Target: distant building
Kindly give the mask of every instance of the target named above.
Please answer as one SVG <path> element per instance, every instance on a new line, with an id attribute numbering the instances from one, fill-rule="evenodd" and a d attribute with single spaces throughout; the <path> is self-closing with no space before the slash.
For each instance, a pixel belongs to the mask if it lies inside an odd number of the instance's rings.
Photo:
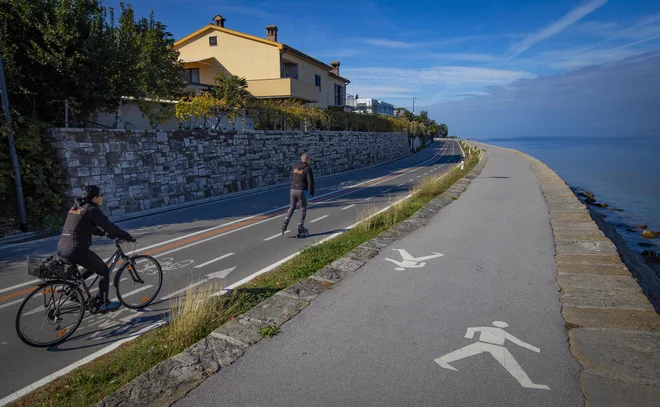
<path id="1" fill-rule="evenodd" d="M 394 105 L 384 102 L 380 100 L 369 98 L 360 98 L 356 99 L 355 106 L 355 111 L 363 113 L 369 113 L 386 115 L 390 116 L 394 116 Z"/>

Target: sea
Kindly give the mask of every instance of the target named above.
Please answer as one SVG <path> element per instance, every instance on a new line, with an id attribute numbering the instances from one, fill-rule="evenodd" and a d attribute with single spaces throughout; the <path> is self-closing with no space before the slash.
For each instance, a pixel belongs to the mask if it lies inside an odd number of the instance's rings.
<path id="1" fill-rule="evenodd" d="M 550 167 L 573 188 L 580 188 L 594 194 L 597 201 L 609 205 L 606 209 L 597 208 L 600 212 L 606 215 L 606 220 L 613 225 L 631 248 L 639 253 L 649 249 L 660 253 L 660 238 L 650 240 L 642 237 L 640 229 L 635 226 L 646 225 L 650 231 L 660 231 L 660 136 L 638 137 L 622 137 L 538 137 L 474 139 L 483 143 L 519 150 L 540 160 Z"/>

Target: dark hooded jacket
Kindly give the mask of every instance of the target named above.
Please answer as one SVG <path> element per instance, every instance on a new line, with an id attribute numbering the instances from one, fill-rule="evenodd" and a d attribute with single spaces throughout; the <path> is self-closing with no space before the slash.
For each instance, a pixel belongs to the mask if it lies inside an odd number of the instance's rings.
<path id="1" fill-rule="evenodd" d="M 127 232 L 112 223 L 97 205 L 92 202 L 87 202 L 81 199 L 77 199 L 68 213 L 58 245 L 58 248 L 68 249 L 73 248 L 90 248 L 92 241 L 92 234 L 99 235 L 103 235 L 104 231 L 110 235 L 127 240 L 133 240 L 132 236 Z"/>
<path id="2" fill-rule="evenodd" d="M 314 195 L 315 191 L 314 184 L 314 179 L 313 175 L 312 170 L 308 163 L 302 161 L 297 163 L 292 166 L 291 175 L 291 190 L 309 190 L 310 195 Z"/>

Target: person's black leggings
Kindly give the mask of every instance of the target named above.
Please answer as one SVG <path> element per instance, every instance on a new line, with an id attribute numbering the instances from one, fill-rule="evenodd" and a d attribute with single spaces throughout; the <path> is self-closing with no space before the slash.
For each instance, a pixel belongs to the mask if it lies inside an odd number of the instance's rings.
<path id="1" fill-rule="evenodd" d="M 105 262 L 94 252 L 85 248 L 58 248 L 58 254 L 60 257 L 85 268 L 86 272 L 82 275 L 85 280 L 95 273 L 101 277 L 99 283 L 99 293 L 103 302 L 106 302 L 108 298 L 109 286 L 109 269 Z"/>
<path id="2" fill-rule="evenodd" d="M 286 215 L 287 223 L 292 216 L 296 208 L 297 203 L 300 203 L 301 212 L 301 216 L 300 220 L 299 225 L 304 225 L 307 209 L 307 202 L 306 195 L 304 190 L 294 190 L 292 189 L 290 193 L 290 207 Z"/>

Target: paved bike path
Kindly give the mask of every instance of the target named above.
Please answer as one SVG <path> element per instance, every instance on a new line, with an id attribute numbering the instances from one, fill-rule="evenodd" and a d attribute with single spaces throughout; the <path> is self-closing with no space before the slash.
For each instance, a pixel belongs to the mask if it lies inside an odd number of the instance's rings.
<path id="1" fill-rule="evenodd" d="M 561 314 L 554 256 L 554 244 L 547 207 L 534 174 L 526 162 L 509 151 L 484 145 L 488 151 L 489 161 L 482 173 L 459 198 L 435 216 L 429 224 L 391 246 L 335 288 L 322 294 L 290 322 L 284 324 L 280 335 L 259 342 L 235 363 L 209 379 L 179 402 L 175 406 L 234 406 L 385 405 L 392 406 L 415 405 L 576 406 L 583 405 L 578 376 L 579 366 L 569 352 L 566 332 Z M 444 255 L 424 260 L 409 259 L 436 255 Z M 393 249 L 405 249 L 411 256 L 398 252 Z"/>

